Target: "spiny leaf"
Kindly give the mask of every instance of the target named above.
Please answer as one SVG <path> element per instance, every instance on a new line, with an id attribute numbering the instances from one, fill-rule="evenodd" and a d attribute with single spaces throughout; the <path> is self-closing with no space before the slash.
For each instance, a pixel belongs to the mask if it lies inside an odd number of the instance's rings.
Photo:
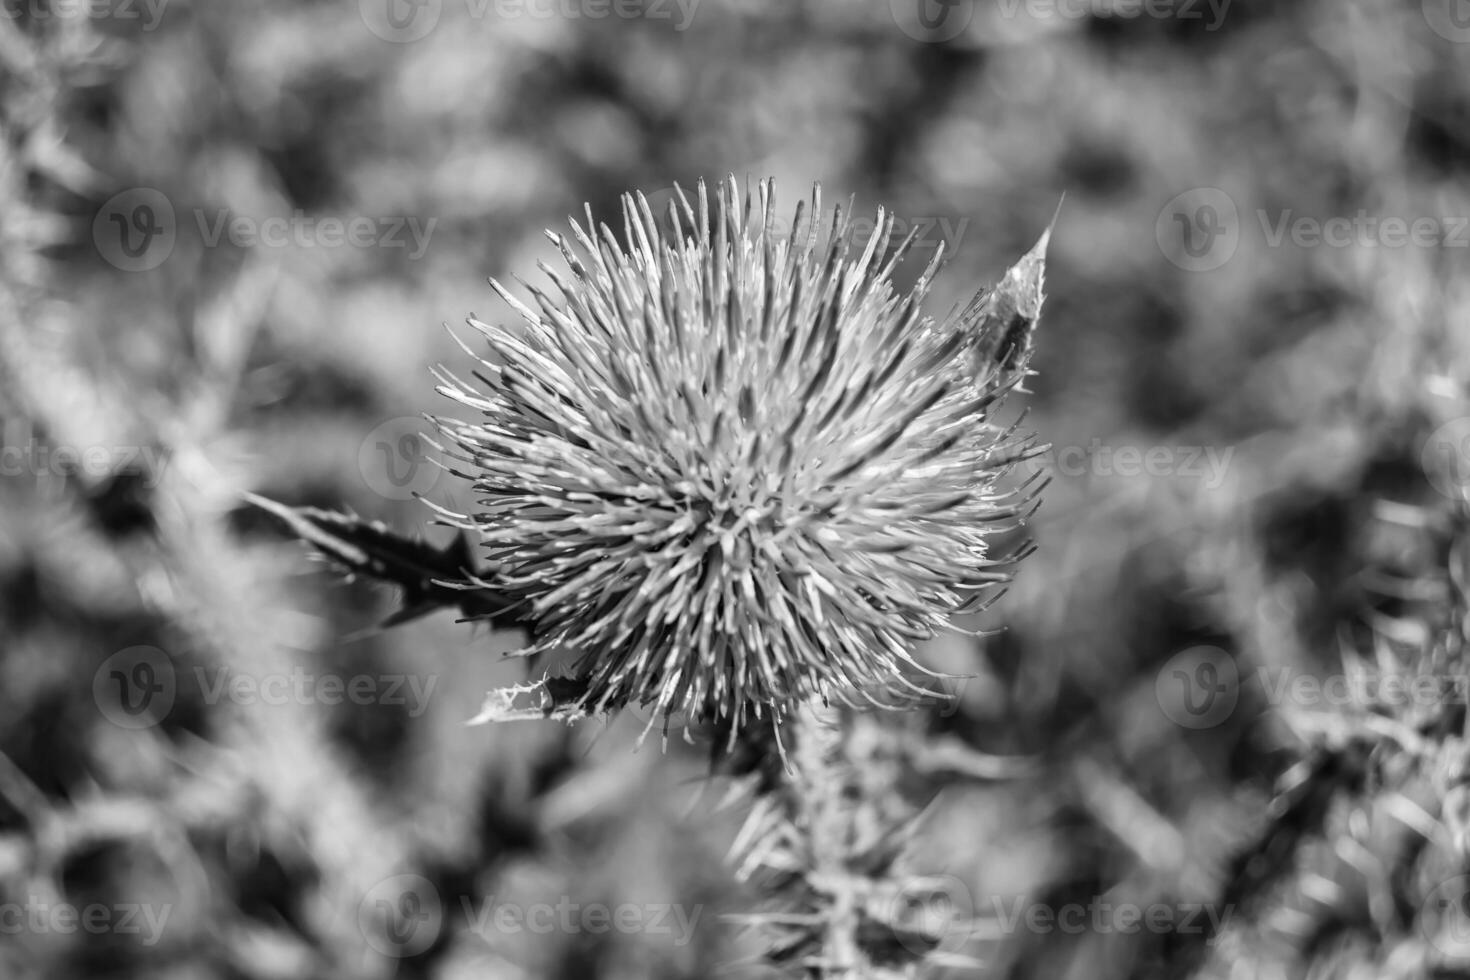
<path id="1" fill-rule="evenodd" d="M 461 534 L 441 550 L 422 540 L 398 535 L 379 522 L 368 521 L 353 515 L 318 509 L 290 507 L 252 493 L 244 493 L 246 501 L 278 518 L 293 534 L 343 570 L 393 584 L 401 590 L 400 606 L 381 623 L 387 628 L 425 615 L 439 608 L 457 608 L 469 619 L 488 619 L 508 626 L 519 619 L 511 611 L 511 601 L 500 595 L 476 571 L 468 540 Z"/>

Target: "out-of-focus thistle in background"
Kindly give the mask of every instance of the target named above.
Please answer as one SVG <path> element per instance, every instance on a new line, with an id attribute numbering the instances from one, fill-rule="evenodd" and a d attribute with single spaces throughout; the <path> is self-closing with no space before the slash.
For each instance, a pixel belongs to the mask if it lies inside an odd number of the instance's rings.
<path id="1" fill-rule="evenodd" d="M 0 17 L 0 977 L 359 978 L 803 976 L 1432 977 L 1466 972 L 1470 834 L 1466 763 L 1470 446 L 1469 32 L 1458 0 L 1083 2 L 698 2 L 11 0 Z M 677 455 L 689 422 L 717 437 L 646 469 L 663 495 L 699 461 L 739 466 L 756 416 L 811 407 L 792 449 L 793 489 L 837 493 L 801 477 L 860 458 L 843 426 L 899 424 L 945 376 L 961 374 L 928 415 L 1020 383 L 1027 387 L 933 462 L 971 453 L 983 478 L 1042 434 L 995 489 L 1048 488 L 1025 528 L 974 524 L 874 558 L 845 600 L 776 578 L 813 613 L 879 604 L 832 650 L 793 640 L 766 687 L 742 683 L 719 624 L 790 637 L 773 607 L 743 621 L 694 586 L 642 593 L 610 566 L 602 595 L 545 540 L 555 524 L 590 539 L 611 502 L 543 487 L 544 511 L 515 502 L 517 458 L 554 480 L 627 455 L 656 426 Z M 687 294 L 726 298 L 697 319 L 758 329 L 768 288 L 735 255 L 748 241 L 750 269 L 804 269 L 802 308 L 855 315 L 850 333 L 814 315 L 784 377 L 755 371 L 761 346 L 719 336 L 645 380 L 615 354 L 614 329 L 667 325 Z M 859 420 L 830 398 L 876 374 L 880 293 L 903 303 L 923 283 L 931 318 L 883 386 L 893 411 Z M 711 186 L 702 218 L 694 178 L 731 171 L 848 201 L 848 254 L 827 274 L 830 219 Z M 621 290 L 589 286 L 544 233 L 573 213 L 592 245 L 565 236 L 584 273 L 639 264 L 680 287 L 671 306 L 630 273 Z M 1037 541 L 1002 601 L 923 642 L 987 570 Z M 688 257 L 729 250 L 727 291 L 648 259 L 639 231 Z M 1024 259 L 1066 193 L 1046 250 L 1046 321 L 1032 346 Z M 717 603 L 671 644 L 626 630 L 644 609 L 692 609 L 696 593 Z M 947 326 L 984 321 L 943 371 L 916 372 Z M 842 702 L 885 698 L 891 671 L 940 695 L 868 711 Z M 491 296 L 483 279 L 521 274 L 531 322 Z M 923 455 L 933 427 L 920 419 L 886 451 L 894 464 Z M 913 665 L 853 657 L 888 625 Z M 706 548 L 738 595 L 739 535 Z M 458 410 L 433 390 L 436 365 L 464 380 Z M 427 526 L 423 498 L 474 529 Z M 323 573 L 292 536 L 357 574 Z M 470 727 L 491 690 L 490 713 L 536 719 Z M 436 326 L 473 309 L 489 334 Z M 959 557 L 963 571 L 934 586 L 927 566 Z M 534 456 L 560 426 L 573 452 Z M 561 315 L 603 344 L 573 348 Z M 943 473 L 900 506 L 938 499 Z M 781 470 L 779 430 L 759 450 Z"/>

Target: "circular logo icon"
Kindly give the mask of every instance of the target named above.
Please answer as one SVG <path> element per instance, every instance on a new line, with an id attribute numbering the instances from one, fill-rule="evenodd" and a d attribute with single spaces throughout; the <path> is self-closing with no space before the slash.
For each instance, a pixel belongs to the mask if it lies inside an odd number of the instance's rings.
<path id="1" fill-rule="evenodd" d="M 1470 43 L 1470 0 L 1423 0 L 1422 5 L 1423 16 L 1432 30 L 1441 37 L 1455 43 Z"/>
<path id="2" fill-rule="evenodd" d="M 1470 417 L 1461 417 L 1449 421 L 1438 427 L 1426 440 L 1421 450 L 1421 463 L 1429 481 L 1436 491 L 1451 499 L 1460 500 L 1470 496 Z"/>
<path id="3" fill-rule="evenodd" d="M 370 947 L 382 955 L 399 958 L 416 956 L 429 948 L 437 938 L 443 925 L 443 907 L 438 891 L 429 880 L 417 874 L 402 874 L 381 881 L 366 893 L 358 908 L 358 923 L 361 932 Z"/>
<path id="4" fill-rule="evenodd" d="M 917 41 L 932 43 L 941 43 L 954 39 L 967 29 L 974 14 L 974 0 L 889 0 L 890 11 L 895 23 L 904 34 Z"/>
<path id="5" fill-rule="evenodd" d="M 1225 265 L 1235 254 L 1240 240 L 1240 226 L 1237 209 L 1232 199 L 1221 189 L 1207 187 L 1188 190 L 1172 198 L 1160 212 L 1156 220 L 1156 241 L 1165 258 L 1179 268 L 1193 272 L 1212 271 Z"/>
<path id="6" fill-rule="evenodd" d="M 108 263 L 125 272 L 140 272 L 155 269 L 170 257 L 177 239 L 177 224 L 172 204 L 164 194 L 154 188 L 140 187 L 123 191 L 113 196 L 98 209 L 92 224 L 92 237 L 99 254 Z"/>
<path id="7" fill-rule="evenodd" d="M 442 12 L 443 0 L 359 0 L 360 16 L 369 31 L 383 40 L 395 43 L 409 43 L 423 39 L 437 26 Z"/>
<path id="8" fill-rule="evenodd" d="M 1221 648 L 1210 646 L 1197 646 L 1178 653 L 1165 663 L 1156 676 L 1156 698 L 1165 716 L 1181 727 L 1198 730 L 1218 726 L 1231 715 L 1239 699 L 1239 673 L 1233 657 Z"/>
<path id="9" fill-rule="evenodd" d="M 1470 875 L 1462 875 L 1447 880 L 1432 889 L 1421 906 L 1417 923 L 1422 936 L 1432 945 L 1448 957 L 1458 960 L 1470 960 Z"/>
<path id="10" fill-rule="evenodd" d="M 172 708 L 176 695 L 176 675 L 171 661 L 165 652 L 153 646 L 140 645 L 123 649 L 113 654 L 102 663 L 94 674 L 92 687 L 94 701 L 103 716 L 119 727 L 136 730 L 152 727 L 162 721 Z"/>
<path id="11" fill-rule="evenodd" d="M 918 877 L 908 880 L 892 898 L 882 920 L 889 924 L 903 947 L 916 954 L 939 952 L 953 953 L 963 947 L 972 932 L 974 916 L 973 898 L 967 886 L 953 874 Z"/>
<path id="12" fill-rule="evenodd" d="M 443 471 L 428 455 L 429 445 L 424 430 L 427 423 L 421 417 L 395 417 L 375 427 L 361 443 L 358 453 L 358 468 L 368 487 L 386 499 L 401 501 L 426 493 L 434 487 Z"/>

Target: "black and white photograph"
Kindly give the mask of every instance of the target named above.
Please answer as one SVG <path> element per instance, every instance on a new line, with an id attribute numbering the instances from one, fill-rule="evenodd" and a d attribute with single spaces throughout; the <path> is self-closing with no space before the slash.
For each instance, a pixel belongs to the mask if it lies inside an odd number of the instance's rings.
<path id="1" fill-rule="evenodd" d="M 0 980 L 1442 980 L 1470 976 L 1470 0 L 0 0 Z"/>

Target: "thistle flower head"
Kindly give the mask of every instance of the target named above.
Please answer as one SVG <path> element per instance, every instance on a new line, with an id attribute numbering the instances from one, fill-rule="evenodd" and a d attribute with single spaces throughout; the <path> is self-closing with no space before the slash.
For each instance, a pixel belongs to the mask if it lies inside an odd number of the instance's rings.
<path id="1" fill-rule="evenodd" d="M 1005 471 L 1031 449 L 1029 441 L 991 419 L 995 401 L 1025 375 L 1031 324 L 1040 305 L 1042 242 L 1003 283 L 941 322 L 919 309 L 943 252 L 906 292 L 892 278 L 913 236 L 893 247 L 893 218 L 881 211 L 866 244 L 856 242 L 842 207 L 825 216 L 817 190 L 788 227 L 777 221 L 771 182 L 742 199 L 732 177 L 711 195 L 702 182 L 693 203 L 680 191 L 665 216 L 654 216 L 642 194 L 623 197 L 623 239 L 603 225 L 572 223 L 572 238 L 551 234 L 568 269 L 543 268 L 561 297 L 528 286 L 535 308 L 492 283 L 522 319 L 512 327 L 469 321 L 489 344 L 474 386 L 441 369 L 439 390 L 479 415 L 472 421 L 436 419 L 478 495 L 476 510 L 452 519 L 475 529 L 495 568 L 495 588 L 519 601 L 534 629 L 534 652 L 569 647 L 580 655 L 572 675 L 542 689 L 558 713 L 574 716 L 636 705 L 724 721 L 731 726 L 809 698 L 882 702 L 923 690 L 911 682 L 913 648 L 983 601 L 1007 575 L 1010 558 L 991 554 L 990 538 L 1016 523 L 1032 496 L 1026 485 L 1003 487 Z"/>

